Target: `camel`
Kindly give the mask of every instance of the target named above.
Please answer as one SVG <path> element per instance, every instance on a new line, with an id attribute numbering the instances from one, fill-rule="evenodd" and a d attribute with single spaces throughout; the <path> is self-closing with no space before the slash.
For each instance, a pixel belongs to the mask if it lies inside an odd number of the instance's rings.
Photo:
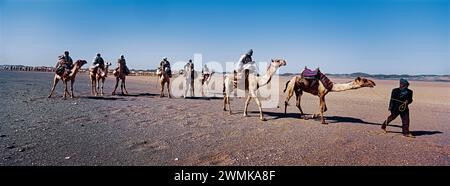
<path id="1" fill-rule="evenodd" d="M 265 74 L 263 76 L 259 76 L 253 73 L 249 74 L 248 79 L 249 84 L 248 89 L 249 87 L 249 93 L 246 98 L 244 112 L 244 117 L 248 117 L 247 111 L 250 100 L 254 98 L 256 103 L 259 108 L 260 114 L 260 120 L 264 121 L 266 120 L 263 116 L 261 103 L 258 97 L 259 93 L 258 88 L 264 86 L 270 83 L 272 77 L 279 67 L 286 65 L 286 61 L 282 59 L 272 59 L 272 61 L 268 67 Z M 223 110 L 226 111 L 226 107 L 228 104 L 229 113 L 232 114 L 230 102 L 230 96 L 234 88 L 236 88 L 236 83 L 232 74 L 229 74 L 224 76 L 224 103 Z"/>
<path id="2" fill-rule="evenodd" d="M 210 73 L 205 73 L 201 76 L 203 76 L 201 80 L 202 90 L 202 95 L 204 98 L 205 94 L 204 91 L 206 88 L 206 95 L 210 94 L 209 93 L 209 87 L 210 81 L 212 77 L 215 72 L 213 71 Z"/>
<path id="3" fill-rule="evenodd" d="M 111 66 L 111 63 L 106 63 L 105 70 L 104 72 L 99 70 L 101 69 L 99 68 L 92 68 L 88 69 L 91 71 L 89 72 L 91 83 L 91 94 L 97 96 L 99 91 L 101 92 L 101 96 L 102 95 L 104 94 L 103 90 L 104 84 L 105 81 L 109 70 L 109 66 Z M 101 87 L 100 84 L 100 80 L 101 82 Z"/>
<path id="4" fill-rule="evenodd" d="M 75 98 L 73 90 L 73 85 L 75 81 L 76 76 L 79 71 L 83 65 L 87 63 L 87 61 L 83 60 L 77 60 L 74 64 L 71 70 L 71 73 L 67 75 L 65 71 L 62 76 L 59 75 L 55 73 L 53 84 L 50 94 L 48 97 L 48 98 L 52 98 L 51 97 L 59 80 L 62 80 L 65 86 L 63 99 L 66 99 L 66 95 L 69 94 L 71 98 Z M 70 89 L 71 91 L 69 93 L 68 88 L 68 81 L 70 81 L 71 85 Z"/>
<path id="5" fill-rule="evenodd" d="M 301 98 L 303 91 L 319 97 L 320 103 L 320 112 L 321 120 L 322 124 L 327 124 L 324 118 L 324 112 L 328 111 L 325 100 L 325 96 L 330 92 L 338 92 L 357 89 L 365 87 L 370 87 L 372 88 L 376 85 L 374 81 L 361 77 L 357 77 L 352 81 L 345 83 L 334 83 L 328 80 L 325 75 L 324 75 L 317 69 L 321 78 L 326 78 L 326 81 L 330 82 L 328 86 L 326 86 L 318 79 L 310 80 L 312 79 L 307 79 L 302 76 L 295 76 L 290 79 L 287 83 L 286 81 L 286 86 L 283 92 L 288 91 L 284 102 L 285 106 L 284 114 L 286 115 L 286 111 L 288 103 L 290 99 L 295 92 L 297 98 L 296 103 L 297 108 L 300 110 L 300 114 L 302 115 L 304 114 L 301 107 Z M 313 114 L 314 119 L 320 114 Z"/>
<path id="6" fill-rule="evenodd" d="M 193 97 L 195 97 L 194 90 L 194 73 L 195 73 L 192 68 L 193 68 L 193 65 L 191 65 L 188 64 L 184 67 L 184 71 L 182 71 L 185 78 L 185 82 L 184 93 L 183 97 L 186 98 L 188 90 L 190 92 L 190 96 Z"/>
<path id="7" fill-rule="evenodd" d="M 126 77 L 125 68 L 126 68 L 124 63 L 118 62 L 118 68 L 115 68 L 117 69 L 113 71 L 113 74 L 116 78 L 116 82 L 115 87 L 112 93 L 112 95 L 114 95 L 116 94 L 116 90 L 118 86 L 119 81 L 121 81 L 121 94 L 123 95 L 129 94 L 126 88 L 126 82 L 125 84 Z M 124 94 L 124 90 L 125 90 L 125 94 Z"/>
<path id="8" fill-rule="evenodd" d="M 172 98 L 170 86 L 170 79 L 169 74 L 165 71 L 167 70 L 162 70 L 159 68 L 156 73 L 159 77 L 160 87 L 161 85 L 160 92 L 160 97 L 164 97 L 164 85 L 167 84 L 168 93 L 168 97 L 171 98 Z"/>

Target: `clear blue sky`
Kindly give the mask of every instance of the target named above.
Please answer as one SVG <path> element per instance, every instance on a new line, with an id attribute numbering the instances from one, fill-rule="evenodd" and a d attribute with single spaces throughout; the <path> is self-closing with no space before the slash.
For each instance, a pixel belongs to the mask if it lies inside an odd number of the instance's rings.
<path id="1" fill-rule="evenodd" d="M 240 55 L 250 48 L 254 49 L 254 59 L 258 61 L 267 61 L 271 58 L 280 57 L 288 60 L 288 68 L 283 68 L 280 72 L 298 72 L 306 65 L 312 68 L 319 66 L 326 73 L 347 73 L 358 72 L 392 74 L 450 74 L 450 0 L 370 0 L 366 1 L 334 0 L 301 0 L 297 1 L 277 0 L 163 0 L 149 1 L 127 0 L 116 1 L 98 0 L 0 0 L 0 64 L 54 65 L 57 56 L 70 49 L 72 58 L 92 60 L 96 52 L 101 52 L 106 60 L 116 62 L 117 57 L 124 53 L 130 68 L 147 69 L 154 69 L 164 55 L 174 62 L 193 58 L 193 53 L 202 53 L 204 62 L 213 61 L 224 62 L 237 61 Z"/>

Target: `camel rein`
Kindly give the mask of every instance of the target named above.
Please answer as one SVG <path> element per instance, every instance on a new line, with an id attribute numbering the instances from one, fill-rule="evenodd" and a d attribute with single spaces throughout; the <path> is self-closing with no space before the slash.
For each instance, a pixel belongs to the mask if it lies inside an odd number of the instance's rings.
<path id="1" fill-rule="evenodd" d="M 389 99 L 395 101 L 402 103 L 401 104 L 399 107 L 399 111 L 402 112 L 406 110 L 407 105 L 408 101 L 402 101 L 397 99 L 391 98 Z M 379 94 L 373 90 L 371 90 L 374 94 L 380 98 L 385 99 L 386 99 L 385 97 Z"/>

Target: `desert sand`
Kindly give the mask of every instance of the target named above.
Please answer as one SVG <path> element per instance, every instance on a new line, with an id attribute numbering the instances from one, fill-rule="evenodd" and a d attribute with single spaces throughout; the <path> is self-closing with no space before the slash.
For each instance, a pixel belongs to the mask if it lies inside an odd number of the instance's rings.
<path id="1" fill-rule="evenodd" d="M 412 81 L 410 87 L 414 92 L 414 101 L 410 106 L 411 114 L 411 132 L 418 137 L 413 139 L 402 137 L 400 117 L 390 124 L 387 135 L 380 130 L 381 124 L 388 115 L 388 99 L 391 89 L 398 86 L 398 82 L 390 80 L 375 80 L 377 87 L 328 94 L 326 99 L 328 108 L 326 115 L 329 125 L 323 125 L 317 120 L 307 120 L 299 119 L 299 113 L 295 105 L 295 100 L 291 99 L 287 117 L 283 117 L 284 84 L 290 77 L 281 77 L 279 95 L 279 108 L 264 108 L 264 115 L 268 121 L 260 121 L 256 104 L 252 101 L 249 108 L 250 117 L 243 117 L 244 99 L 234 98 L 231 103 L 234 110 L 232 116 L 222 110 L 222 101 L 220 92 L 216 92 L 216 98 L 206 99 L 160 98 L 155 77 L 141 76 L 127 76 L 128 96 L 110 96 L 114 83 L 112 75 L 107 78 L 105 88 L 106 96 L 91 96 L 88 77 L 86 73 L 79 74 L 75 83 L 75 99 L 62 100 L 62 85 L 57 86 L 56 96 L 47 99 L 51 86 L 53 74 L 42 72 L 0 72 L 0 165 L 192 165 L 450 165 L 450 84 L 443 82 L 426 82 Z M 302 97 L 302 109 L 308 114 L 319 113 L 319 99 L 306 93 Z M 351 79 L 337 79 L 330 77 L 334 82 L 345 82 Z"/>

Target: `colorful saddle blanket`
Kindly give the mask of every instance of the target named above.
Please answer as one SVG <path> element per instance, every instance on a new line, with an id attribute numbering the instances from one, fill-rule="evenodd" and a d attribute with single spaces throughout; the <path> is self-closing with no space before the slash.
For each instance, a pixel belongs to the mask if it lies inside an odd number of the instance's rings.
<path id="1" fill-rule="evenodd" d="M 318 76 L 320 72 L 320 71 L 317 67 L 317 69 L 313 71 L 305 67 L 305 68 L 302 73 L 302 75 L 306 78 L 318 78 Z"/>
<path id="2" fill-rule="evenodd" d="M 317 69 L 313 71 L 310 70 L 305 67 L 305 69 L 301 74 L 303 78 L 303 81 L 299 83 L 302 85 L 298 85 L 303 89 L 316 90 L 318 90 L 319 83 L 319 80 L 327 90 L 331 90 L 333 86 L 333 82 L 329 79 L 327 77 L 325 74 L 321 73 L 319 69 Z M 316 92 L 310 92 L 313 94 L 317 95 L 318 93 L 318 91 Z"/>

